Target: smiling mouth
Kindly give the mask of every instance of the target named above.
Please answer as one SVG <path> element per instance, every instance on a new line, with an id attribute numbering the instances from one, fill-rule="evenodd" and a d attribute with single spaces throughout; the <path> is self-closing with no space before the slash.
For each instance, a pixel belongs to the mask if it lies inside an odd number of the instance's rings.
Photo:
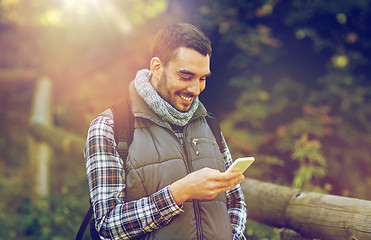
<path id="1" fill-rule="evenodd" d="M 187 102 L 191 102 L 193 99 L 193 97 L 191 97 L 179 94 L 180 98 Z"/>

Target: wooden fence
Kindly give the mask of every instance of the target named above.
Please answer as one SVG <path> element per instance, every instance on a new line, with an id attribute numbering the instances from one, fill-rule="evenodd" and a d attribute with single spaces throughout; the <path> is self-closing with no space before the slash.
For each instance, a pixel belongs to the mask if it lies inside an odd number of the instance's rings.
<path id="1" fill-rule="evenodd" d="M 371 240 L 371 201 L 311 192 L 304 192 L 300 190 L 260 181 L 249 179 L 241 183 L 248 207 L 249 213 L 249 218 L 273 227 L 282 228 L 286 228 L 294 230 L 304 238 L 300 238 L 297 234 L 293 239 L 332 239 Z M 281 234 L 293 234 L 284 230 Z M 289 237 L 284 237 L 281 239 L 292 239 Z"/>
<path id="2" fill-rule="evenodd" d="M 248 218 L 276 228 L 281 228 L 281 239 L 332 239 L 371 240 L 371 201 L 310 192 L 304 192 L 300 190 L 251 179 L 247 179 L 240 183 L 245 196 L 249 214 Z M 50 147 L 61 151 L 77 158 L 82 158 L 82 150 L 85 143 L 85 139 L 75 134 L 66 131 L 51 124 L 51 106 L 50 101 L 51 81 L 46 78 L 42 78 L 37 85 L 29 127 L 29 131 L 34 143 L 30 149 L 35 157 L 31 158 L 40 176 L 48 177 L 48 150 L 39 150 Z M 36 193 L 43 197 L 48 193 L 48 187 L 44 184 L 50 182 L 45 179 L 37 179 L 35 187 Z"/>

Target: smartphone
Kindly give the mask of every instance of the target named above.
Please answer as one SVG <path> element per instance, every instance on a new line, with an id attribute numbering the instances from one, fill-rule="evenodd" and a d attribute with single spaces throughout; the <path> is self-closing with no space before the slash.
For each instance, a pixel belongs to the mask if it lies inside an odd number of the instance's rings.
<path id="1" fill-rule="evenodd" d="M 247 168 L 254 162 L 255 158 L 253 157 L 243 157 L 245 158 L 240 158 L 236 159 L 233 163 L 226 171 L 226 173 L 232 171 L 241 171 L 239 172 L 244 173 Z"/>

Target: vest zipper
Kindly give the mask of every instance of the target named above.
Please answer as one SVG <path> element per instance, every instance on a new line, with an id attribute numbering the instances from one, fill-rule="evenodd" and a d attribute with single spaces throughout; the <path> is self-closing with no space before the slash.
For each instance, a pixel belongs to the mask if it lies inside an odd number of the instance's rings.
<path id="1" fill-rule="evenodd" d="M 187 136 L 186 132 L 187 132 L 188 125 L 186 125 L 183 130 L 183 134 L 184 146 L 183 146 L 185 161 L 186 169 L 188 174 L 192 172 L 193 168 L 191 160 L 191 156 L 190 152 L 191 148 L 190 145 L 193 147 L 193 145 L 197 147 L 197 145 L 198 139 L 193 139 L 192 143 L 191 144 L 187 141 Z M 199 200 L 193 199 L 192 201 L 194 209 L 195 218 L 196 224 L 196 230 L 197 240 L 202 240 L 203 238 L 203 233 L 201 223 L 201 215 L 200 211 Z M 167 128 L 171 135 L 180 143 L 178 138 L 174 132 L 174 131 L 168 128 Z"/>
<path id="2" fill-rule="evenodd" d="M 186 147 L 182 145 L 178 138 L 174 132 L 174 131 L 168 128 L 166 128 L 170 134 L 171 135 L 172 135 L 174 139 L 176 139 L 182 148 L 183 150 L 183 154 L 182 154 L 185 161 L 185 163 L 187 174 L 191 173 L 191 169 L 188 162 Z M 183 133 L 184 135 L 184 132 Z"/>
<path id="3" fill-rule="evenodd" d="M 190 145 L 197 148 L 197 145 L 198 139 L 194 138 L 191 142 L 191 144 L 189 144 L 186 132 L 187 132 L 188 124 L 183 130 L 184 145 L 184 149 L 187 158 L 186 161 L 190 171 L 193 171 L 192 161 L 190 151 L 191 147 L 188 146 Z M 203 234 L 201 222 L 201 215 L 200 211 L 199 200 L 196 199 L 192 199 L 193 203 L 195 217 L 196 225 L 196 232 L 197 238 L 198 240 L 202 240 L 203 238 Z M 199 153 L 198 150 L 195 150 L 197 155 Z"/>
<path id="4" fill-rule="evenodd" d="M 197 238 L 198 240 L 202 240 L 203 238 L 203 232 L 201 224 L 201 216 L 199 206 L 199 200 L 193 199 L 194 210 L 195 214 L 196 226 L 196 230 Z"/>

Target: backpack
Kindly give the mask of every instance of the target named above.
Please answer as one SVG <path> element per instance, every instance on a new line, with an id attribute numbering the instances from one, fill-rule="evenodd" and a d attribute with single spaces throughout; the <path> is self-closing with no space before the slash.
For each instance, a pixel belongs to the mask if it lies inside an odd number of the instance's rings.
<path id="1" fill-rule="evenodd" d="M 125 160 L 127 158 L 128 152 L 129 147 L 133 139 L 134 127 L 134 116 L 131 110 L 131 104 L 129 99 L 125 98 L 119 102 L 110 106 L 111 111 L 112 109 L 114 124 L 114 138 L 117 145 L 117 150 L 121 158 L 121 159 Z M 86 228 L 90 221 L 90 232 L 91 236 L 93 240 L 100 240 L 99 234 L 95 228 L 95 219 L 90 220 L 93 214 L 93 209 L 90 201 L 90 207 L 86 214 L 77 234 L 75 240 L 81 240 L 84 234 Z M 219 122 L 215 115 L 207 111 L 206 119 L 211 130 L 215 138 L 221 152 L 225 151 L 225 146 L 222 139 L 220 127 Z"/>

